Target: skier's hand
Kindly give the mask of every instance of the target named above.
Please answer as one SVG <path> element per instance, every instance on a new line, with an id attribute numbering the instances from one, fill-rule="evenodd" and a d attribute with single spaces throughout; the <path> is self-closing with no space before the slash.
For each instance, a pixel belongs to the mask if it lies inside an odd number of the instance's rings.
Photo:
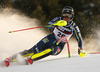
<path id="1" fill-rule="evenodd" d="M 56 21 L 58 22 L 52 25 L 56 26 L 66 26 L 67 25 L 67 21 L 62 20 L 58 20 L 60 21 Z"/>
<path id="2" fill-rule="evenodd" d="M 81 48 L 79 49 L 78 50 L 78 54 L 81 56 L 79 57 L 83 57 L 88 53 L 86 52 Z"/>
<path id="3" fill-rule="evenodd" d="M 44 27 L 48 27 L 46 28 L 51 29 L 55 27 L 56 26 L 66 26 L 67 25 L 67 21 L 61 20 L 57 21 L 56 23 L 44 26 Z"/>

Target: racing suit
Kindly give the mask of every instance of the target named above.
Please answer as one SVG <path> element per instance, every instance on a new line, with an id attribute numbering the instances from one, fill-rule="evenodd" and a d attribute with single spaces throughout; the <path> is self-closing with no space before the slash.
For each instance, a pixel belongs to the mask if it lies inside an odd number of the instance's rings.
<path id="1" fill-rule="evenodd" d="M 61 27 L 56 26 L 53 31 L 53 33 L 47 36 L 42 39 L 35 45 L 31 48 L 31 49 L 20 52 L 20 53 L 23 57 L 32 56 L 32 59 L 37 60 L 45 57 L 49 55 L 57 55 L 63 50 L 64 46 L 66 43 L 63 39 L 59 44 L 60 45 L 56 45 L 56 44 L 61 37 L 65 36 L 67 39 L 68 41 L 72 35 L 73 34 L 74 34 L 76 38 L 78 43 L 78 47 L 81 48 L 82 48 L 82 39 L 80 31 L 77 25 L 72 21 L 69 22 L 68 21 L 66 26 L 59 26 Z M 49 22 L 48 21 L 48 25 L 54 24 L 56 22 L 60 20 L 64 20 L 63 19 L 62 17 L 55 17 L 54 19 Z M 13 59 L 15 59 L 16 55 L 14 57 L 13 55 Z M 54 28 L 52 27 L 47 27 L 50 28 Z"/>

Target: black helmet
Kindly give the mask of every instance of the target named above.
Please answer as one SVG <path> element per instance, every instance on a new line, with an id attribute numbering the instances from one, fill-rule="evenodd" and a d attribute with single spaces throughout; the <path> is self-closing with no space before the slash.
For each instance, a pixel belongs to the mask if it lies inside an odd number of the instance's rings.
<path id="1" fill-rule="evenodd" d="M 74 17 L 74 9 L 73 8 L 69 6 L 65 6 L 62 11 L 62 16 L 65 14 L 67 14 L 70 19 L 71 17 L 71 21 Z"/>

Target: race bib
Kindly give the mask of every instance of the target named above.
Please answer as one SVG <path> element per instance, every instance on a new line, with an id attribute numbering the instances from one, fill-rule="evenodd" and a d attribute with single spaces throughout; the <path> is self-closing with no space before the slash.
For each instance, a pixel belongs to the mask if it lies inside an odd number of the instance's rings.
<path id="1" fill-rule="evenodd" d="M 53 32 L 54 33 L 57 40 L 58 40 L 62 37 L 65 36 L 67 39 L 68 41 L 69 39 L 72 35 L 73 34 L 66 34 L 60 31 L 59 31 L 56 27 Z M 65 39 L 64 39 L 60 42 L 65 42 Z"/>

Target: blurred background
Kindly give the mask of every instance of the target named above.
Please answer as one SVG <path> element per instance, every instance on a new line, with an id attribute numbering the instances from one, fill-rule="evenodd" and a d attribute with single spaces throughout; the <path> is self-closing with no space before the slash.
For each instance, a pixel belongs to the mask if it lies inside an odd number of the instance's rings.
<path id="1" fill-rule="evenodd" d="M 15 9 L 23 13 L 27 16 L 31 18 L 36 18 L 40 21 L 42 25 L 46 25 L 48 22 L 49 21 L 55 17 L 57 16 L 61 16 L 61 14 L 63 7 L 68 6 L 72 6 L 74 8 L 75 12 L 75 16 L 74 20 L 76 23 L 80 28 L 83 38 L 89 36 L 91 34 L 95 35 L 94 34 L 94 31 L 93 31 L 96 27 L 96 29 L 99 28 L 100 22 L 99 17 L 100 19 L 100 0 L 0 0 L 0 4 L 1 8 L 5 8 L 9 7 L 10 8 Z"/>

